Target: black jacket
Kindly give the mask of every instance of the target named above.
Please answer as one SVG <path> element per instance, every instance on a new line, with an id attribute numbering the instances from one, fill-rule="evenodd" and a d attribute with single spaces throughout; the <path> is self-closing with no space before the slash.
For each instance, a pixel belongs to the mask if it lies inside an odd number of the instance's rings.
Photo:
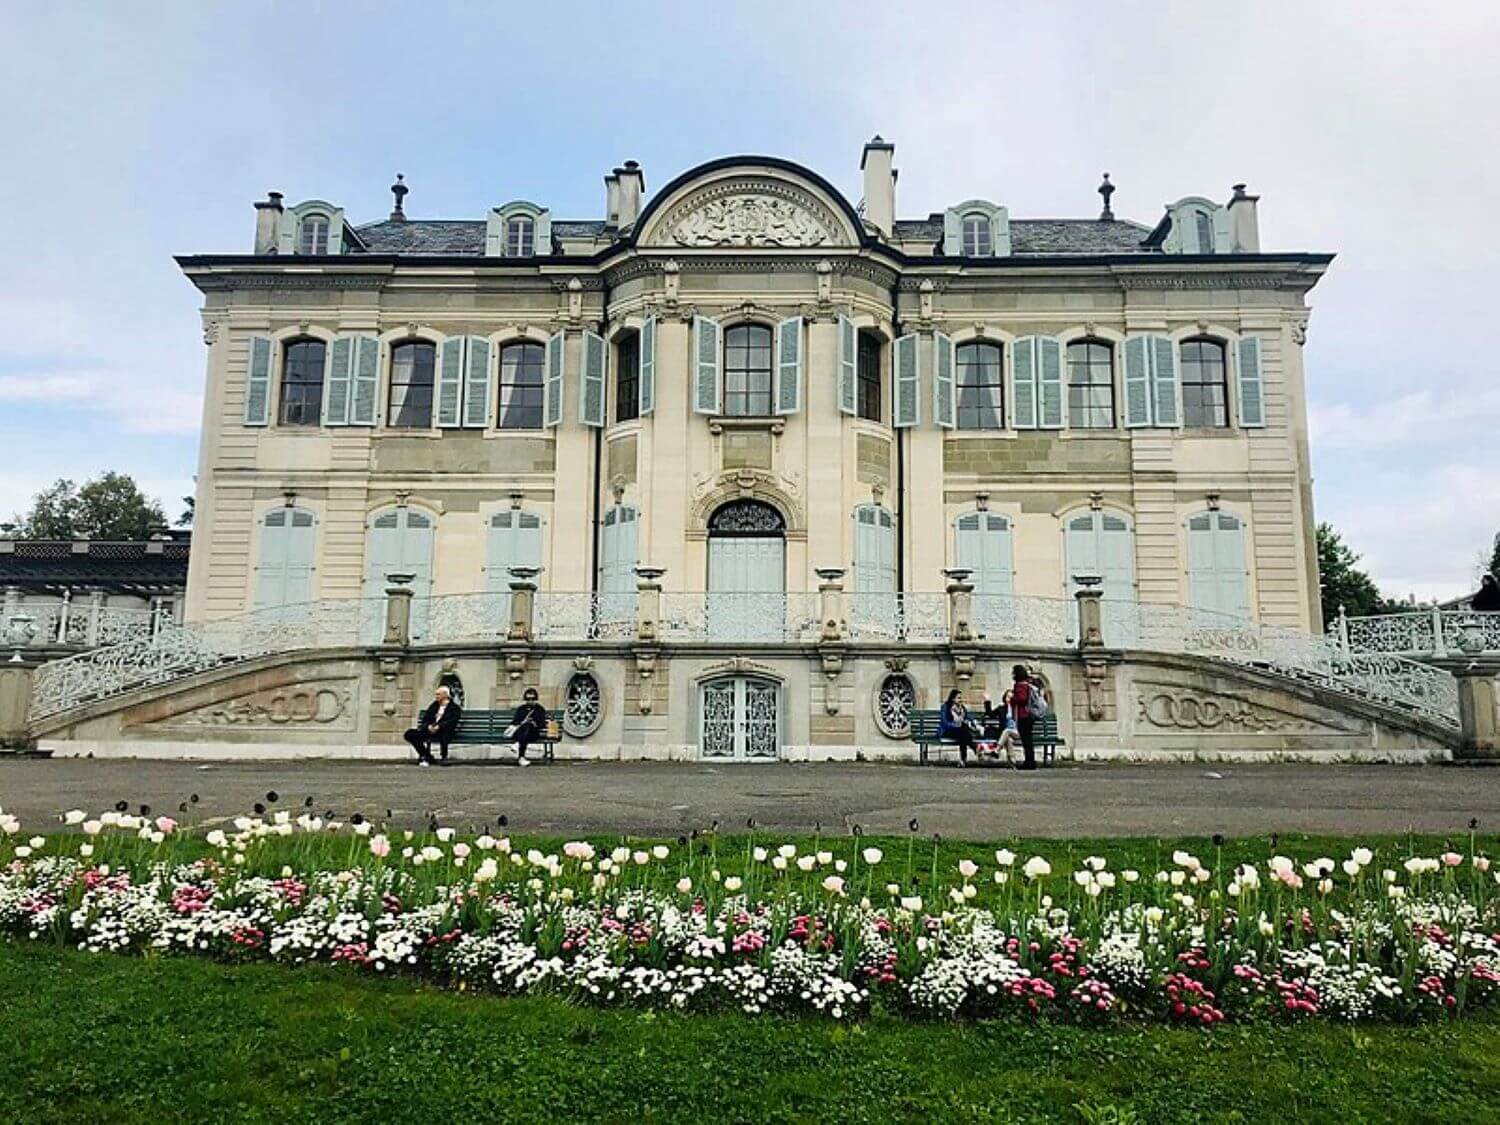
<path id="1" fill-rule="evenodd" d="M 546 709 L 536 702 L 523 702 L 516 710 L 513 716 L 512 725 L 519 726 L 530 723 L 537 732 L 545 731 L 548 720 Z"/>
<path id="2" fill-rule="evenodd" d="M 444 712 L 435 737 L 446 740 L 452 737 L 462 715 L 462 708 L 456 703 L 450 700 Z M 425 734 L 433 733 L 428 730 L 436 720 L 438 704 L 435 700 L 421 713 L 420 730 Z"/>

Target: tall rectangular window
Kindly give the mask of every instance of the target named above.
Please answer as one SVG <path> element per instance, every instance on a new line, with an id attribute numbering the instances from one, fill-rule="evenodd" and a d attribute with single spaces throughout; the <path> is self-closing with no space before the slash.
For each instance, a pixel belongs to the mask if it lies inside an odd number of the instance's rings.
<path id="1" fill-rule="evenodd" d="M 392 428 L 429 428 L 432 424 L 432 413 L 436 359 L 436 347 L 428 342 L 406 342 L 395 346 L 392 350 L 388 426 Z"/>
<path id="2" fill-rule="evenodd" d="M 543 424 L 544 380 L 544 349 L 539 343 L 509 344 L 502 349 L 500 363 L 499 408 L 498 427 L 504 429 L 541 429 Z"/>
<path id="3" fill-rule="evenodd" d="M 881 362 L 882 347 L 878 338 L 862 332 L 858 337 L 857 358 L 857 414 L 861 418 L 876 422 L 881 421 L 881 389 L 882 385 Z"/>
<path id="4" fill-rule="evenodd" d="M 772 332 L 768 327 L 753 325 L 737 325 L 725 332 L 725 357 L 723 411 L 726 416 L 766 417 L 772 413 Z"/>
<path id="5" fill-rule="evenodd" d="M 637 419 L 639 411 L 640 336 L 632 332 L 619 341 L 617 348 L 615 422 L 622 422 Z"/>
<path id="6" fill-rule="evenodd" d="M 1106 429 L 1115 426 L 1112 350 L 1108 343 L 1086 340 L 1069 343 L 1067 352 L 1068 374 L 1068 423 L 1073 429 Z"/>
<path id="7" fill-rule="evenodd" d="M 1000 345 L 991 343 L 962 344 L 957 350 L 958 396 L 957 426 L 961 430 L 977 430 L 1000 429 L 1004 424 L 1002 351 Z"/>
<path id="8" fill-rule="evenodd" d="M 1214 340 L 1194 339 L 1182 342 L 1180 356 L 1183 423 L 1186 427 L 1209 428 L 1223 428 L 1228 426 L 1228 403 L 1225 352 L 1223 345 Z"/>

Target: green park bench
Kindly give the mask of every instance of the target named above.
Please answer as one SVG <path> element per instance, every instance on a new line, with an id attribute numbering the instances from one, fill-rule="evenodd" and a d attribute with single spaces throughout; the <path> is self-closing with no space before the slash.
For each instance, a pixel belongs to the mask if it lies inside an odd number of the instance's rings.
<path id="1" fill-rule="evenodd" d="M 930 757 L 939 758 L 943 749 L 955 749 L 955 743 L 939 737 L 939 710 L 913 710 L 910 714 L 910 740 L 919 747 L 919 763 L 926 764 Z M 1056 747 L 1067 745 L 1060 735 L 1055 711 L 1036 722 L 1034 730 L 1034 743 L 1042 764 L 1048 764 L 1054 762 Z"/>

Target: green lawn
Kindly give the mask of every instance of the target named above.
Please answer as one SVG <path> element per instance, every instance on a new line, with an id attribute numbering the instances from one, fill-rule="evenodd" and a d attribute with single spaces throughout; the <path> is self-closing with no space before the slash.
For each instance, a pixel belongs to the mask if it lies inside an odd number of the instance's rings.
<path id="1" fill-rule="evenodd" d="M 1209 1034 L 1160 1028 L 1105 1031 L 1014 1023 L 959 1025 L 874 1022 L 853 1026 L 726 1015 L 679 1017 L 578 1009 L 556 1001 L 462 996 L 397 979 L 374 979 L 335 969 L 82 954 L 46 946 L 0 943 L 0 1015 L 8 1034 L 0 1059 L 0 1120 L 30 1122 L 143 1120 L 442 1122 L 469 1120 L 1021 1120 L 1181 1122 L 1212 1120 L 1476 1122 L 1495 1119 L 1500 1091 L 1500 1021 L 1490 1015 L 1455 1024 L 1409 1027 L 1222 1027 Z"/>

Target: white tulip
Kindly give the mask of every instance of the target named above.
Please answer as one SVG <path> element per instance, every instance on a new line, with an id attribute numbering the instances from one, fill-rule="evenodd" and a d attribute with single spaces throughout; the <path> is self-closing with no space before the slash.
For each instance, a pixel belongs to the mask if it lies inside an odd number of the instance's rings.
<path id="1" fill-rule="evenodd" d="M 1373 852 L 1369 849 L 1365 847 L 1357 847 L 1352 851 L 1351 856 L 1354 861 L 1362 867 L 1367 866 L 1373 862 Z"/>
<path id="2" fill-rule="evenodd" d="M 79 852 L 83 858 L 89 858 L 95 853 L 94 845 L 87 843 L 80 845 Z"/>
<path id="3" fill-rule="evenodd" d="M 771 859 L 772 867 L 779 871 L 785 871 L 787 868 L 787 861 L 785 857 L 778 855 Z"/>
<path id="4" fill-rule="evenodd" d="M 670 853 L 669 848 L 664 845 L 656 845 L 651 849 L 651 853 L 654 858 L 658 860 L 663 860 L 667 859 Z"/>
<path id="5" fill-rule="evenodd" d="M 1124 880 L 1128 883 L 1134 883 L 1138 881 L 1139 877 L 1139 872 L 1133 869 L 1126 869 L 1121 873 Z"/>
<path id="6" fill-rule="evenodd" d="M 649 862 L 650 856 L 648 852 L 644 851 L 634 851 L 631 856 L 632 861 L 638 866 L 644 866 Z"/>
<path id="7" fill-rule="evenodd" d="M 978 867 L 975 863 L 968 859 L 964 859 L 959 862 L 958 867 L 959 873 L 966 879 L 970 879 L 978 872 Z"/>
<path id="8" fill-rule="evenodd" d="M 32 850 L 29 846 L 23 845 L 17 845 L 14 853 L 16 858 L 23 859 L 27 858 L 32 854 Z"/>
<path id="9" fill-rule="evenodd" d="M 1106 858 L 1095 856 L 1085 858 L 1084 862 L 1090 869 L 1096 872 L 1104 870 L 1107 865 Z"/>
<path id="10" fill-rule="evenodd" d="M 1016 857 L 1015 854 L 1007 849 L 1000 849 L 995 852 L 995 858 L 998 865 L 1005 867 L 1011 866 L 1014 862 Z"/>
<path id="11" fill-rule="evenodd" d="M 83 810 L 78 809 L 68 810 L 63 819 L 65 824 L 71 826 L 80 824 L 86 819 L 87 815 Z"/>
<path id="12" fill-rule="evenodd" d="M 922 910 L 923 902 L 920 896 L 909 896 L 901 898 L 900 905 L 903 909 L 914 913 Z"/>
<path id="13" fill-rule="evenodd" d="M 977 888 L 972 884 L 964 884 L 962 891 L 964 899 L 974 899 L 977 895 Z"/>
<path id="14" fill-rule="evenodd" d="M 1170 884 L 1175 887 L 1182 886 L 1186 880 L 1186 873 L 1183 871 L 1172 871 L 1169 876 Z"/>
<path id="15" fill-rule="evenodd" d="M 1008 880 L 1008 875 L 1006 872 L 997 870 L 994 874 L 994 882 L 998 885 L 1004 885 Z"/>
<path id="16" fill-rule="evenodd" d="M 826 851 L 820 851 L 816 853 L 816 861 L 819 866 L 829 866 L 833 861 L 833 853 Z"/>
<path id="17" fill-rule="evenodd" d="M 791 844 L 783 844 L 777 850 L 777 854 L 785 858 L 790 859 L 794 857 L 797 853 L 796 847 Z"/>
<path id="18" fill-rule="evenodd" d="M 796 862 L 799 869 L 804 872 L 811 872 L 817 864 L 816 856 L 806 855 L 797 858 Z"/>
<path id="19" fill-rule="evenodd" d="M 1032 856 L 1023 867 L 1023 873 L 1029 879 L 1034 879 L 1045 876 L 1050 875 L 1052 870 L 1050 864 L 1043 858 L 1039 856 Z"/>
<path id="20" fill-rule="evenodd" d="M 885 886 L 885 890 L 888 895 L 895 897 L 900 894 L 900 888 L 898 884 L 894 883 L 890 883 Z"/>
<path id="21" fill-rule="evenodd" d="M 1113 873 L 1106 871 L 1101 871 L 1096 875 L 1096 880 L 1100 886 L 1107 889 L 1115 886 L 1116 882 L 1116 878 Z"/>
<path id="22" fill-rule="evenodd" d="M 104 827 L 100 820 L 86 820 L 81 826 L 84 834 L 91 837 L 98 836 Z"/>
<path id="23" fill-rule="evenodd" d="M 692 880 L 688 877 L 683 877 L 677 882 L 676 887 L 678 893 L 686 895 L 692 891 Z"/>
<path id="24" fill-rule="evenodd" d="M 752 852 L 752 856 L 755 862 L 765 862 L 767 858 L 768 854 L 767 850 L 763 847 L 755 847 Z"/>
<path id="25" fill-rule="evenodd" d="M 879 864 L 883 858 L 883 853 L 879 848 L 873 847 L 865 847 L 861 854 L 863 860 L 867 865 L 874 866 Z"/>
<path id="26" fill-rule="evenodd" d="M 834 867 L 835 871 L 842 874 L 847 870 L 848 866 L 847 862 L 842 859 L 835 860 Z"/>
<path id="27" fill-rule="evenodd" d="M 823 889 L 831 894 L 842 895 L 845 893 L 845 883 L 844 879 L 836 875 L 829 875 L 823 880 L 822 885 Z"/>
<path id="28" fill-rule="evenodd" d="M 439 841 L 446 843 L 452 840 L 455 834 L 455 829 L 445 826 L 437 829 L 435 834 Z"/>
<path id="29" fill-rule="evenodd" d="M 741 878 L 737 876 L 729 876 L 724 881 L 723 885 L 726 891 L 731 893 L 738 892 L 741 888 L 743 884 Z"/>
<path id="30" fill-rule="evenodd" d="M 1352 878 L 1358 875 L 1361 869 L 1361 865 L 1352 859 L 1343 861 L 1341 867 L 1345 874 Z"/>

